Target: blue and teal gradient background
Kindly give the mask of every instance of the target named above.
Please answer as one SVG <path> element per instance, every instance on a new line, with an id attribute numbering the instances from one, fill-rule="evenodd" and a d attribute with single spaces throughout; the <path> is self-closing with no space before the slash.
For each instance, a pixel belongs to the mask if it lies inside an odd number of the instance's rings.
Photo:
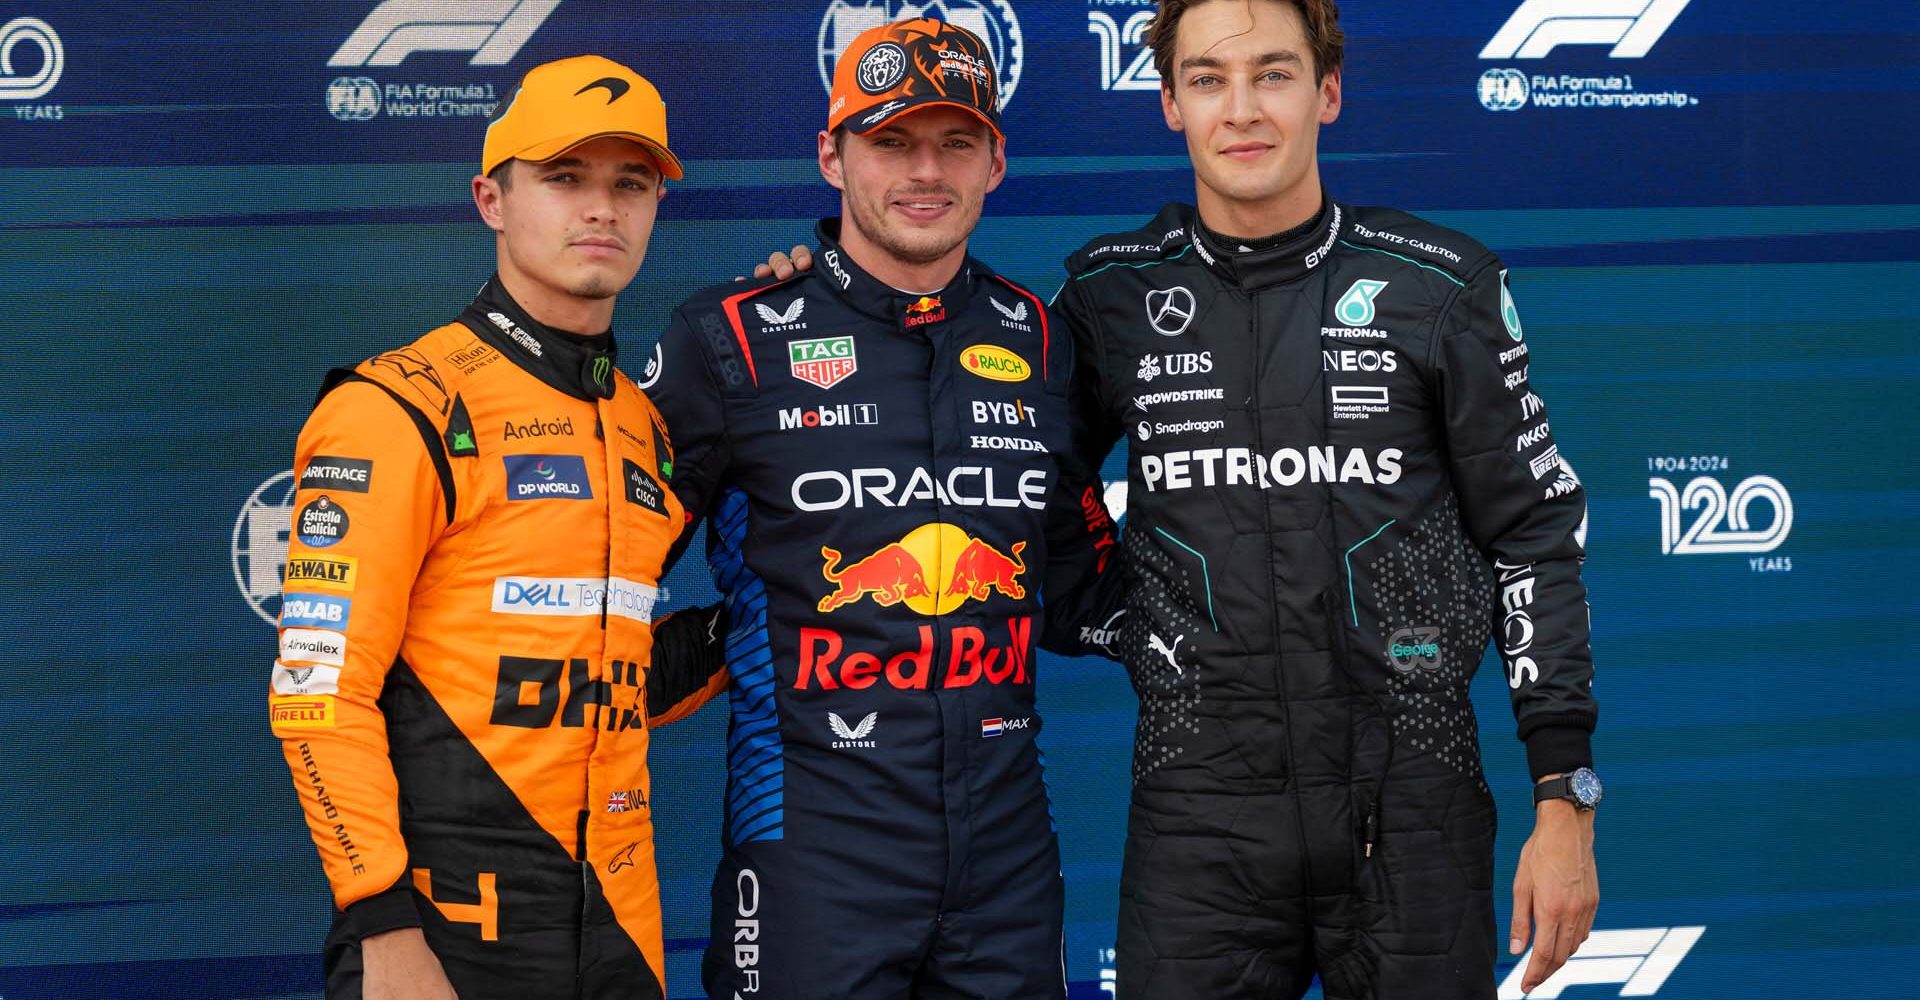
<path id="1" fill-rule="evenodd" d="M 666 94 L 687 180 L 671 186 L 644 270 L 617 312 L 625 367 L 636 372 L 672 304 L 796 241 L 836 205 L 810 155 L 826 103 L 815 54 L 827 0 L 561 2 L 506 66 L 470 66 L 468 52 L 418 52 L 392 68 L 327 66 L 375 2 L 144 4 L 31 0 L 0 13 L 45 19 L 63 40 L 62 79 L 45 97 L 0 103 L 0 607 L 0 998 L 314 996 L 330 900 L 263 709 L 273 634 L 235 586 L 230 537 L 249 493 L 284 468 L 322 370 L 406 341 L 451 317 L 492 270 L 492 242 L 467 200 L 484 118 L 336 120 L 324 100 L 333 79 L 494 85 L 499 94 L 535 63 L 593 50 L 640 67 Z M 1480 61 L 1477 53 L 1519 3 L 1349 0 L 1345 112 L 1321 137 L 1325 182 L 1341 201 L 1400 206 L 1470 233 L 1505 256 L 1556 437 L 1588 487 L 1599 764 L 1610 791 L 1598 823 L 1602 929 L 1705 925 L 1706 933 L 1660 990 L 1662 998 L 1920 997 L 1920 657 L 1920 402 L 1920 12 L 1906 0 L 1809 5 L 1778 0 L 1694 0 L 1645 59 L 1610 60 L 1605 46 L 1564 46 L 1541 60 Z M 1166 200 L 1192 198 L 1182 139 L 1163 127 L 1154 91 L 1106 91 L 1090 11 L 1122 21 L 1148 5 L 1112 0 L 982 0 L 1021 26 L 1021 79 L 1007 110 L 1011 172 L 976 234 L 975 253 L 1045 294 L 1059 284 L 1061 258 L 1096 233 L 1136 226 Z M 1075 996 L 1096 997 L 1113 929 L 1135 699 L 1117 666 L 1047 659 L 1040 673 L 1047 755 L 1069 886 L 1067 969 Z M 694 997 L 722 799 L 724 719 L 718 706 L 657 734 L 653 762 L 672 997 Z M 1649 479 L 1776 477 L 1791 494 L 1796 520 L 1765 572 L 1747 555 L 1665 554 Z M 1681 109 L 1485 110 L 1475 85 L 1495 65 L 1554 75 L 1633 75 L 1636 88 L 1689 91 L 1699 104 Z M 1531 820 L 1524 769 L 1497 666 L 1477 681 L 1489 779 L 1501 804 L 1500 899 Z M 712 583 L 696 560 L 670 576 L 672 606 L 711 599 Z M 1666 472 L 1654 463 L 1699 455 L 1725 460 L 1725 470 Z M 1618 985 L 1572 987 L 1569 998 L 1616 997 Z M 13 71 L 30 73 L 42 54 L 18 46 Z"/>

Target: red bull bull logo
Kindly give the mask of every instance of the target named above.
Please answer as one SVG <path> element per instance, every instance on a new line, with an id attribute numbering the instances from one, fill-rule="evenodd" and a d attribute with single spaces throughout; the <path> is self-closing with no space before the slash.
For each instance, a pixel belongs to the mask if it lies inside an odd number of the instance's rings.
<path id="1" fill-rule="evenodd" d="M 903 326 L 910 328 L 926 324 L 943 321 L 947 317 L 940 296 L 922 296 L 905 307 L 906 315 L 903 322 Z"/>
<path id="2" fill-rule="evenodd" d="M 1011 545 L 1011 555 L 1005 555 L 975 537 L 957 559 L 946 594 L 964 594 L 972 600 L 985 600 L 995 589 L 1013 599 L 1024 599 L 1026 591 L 1017 578 L 1027 570 L 1020 556 L 1027 543 L 1023 540 Z"/>
<path id="3" fill-rule="evenodd" d="M 822 545 L 823 574 L 837 589 L 818 603 L 818 611 L 829 612 L 868 595 L 881 606 L 891 606 L 911 598 L 931 597 L 922 566 L 913 554 L 897 542 L 888 544 L 866 558 L 840 569 L 841 552 Z"/>
<path id="4" fill-rule="evenodd" d="M 830 612 L 868 597 L 883 608 L 901 604 L 922 615 L 946 614 L 970 601 L 985 601 L 995 592 L 1018 601 L 1027 598 L 1027 589 L 1020 579 L 1027 570 L 1023 557 L 1026 541 L 1014 542 L 1007 553 L 951 524 L 936 523 L 919 526 L 898 541 L 888 543 L 866 557 L 848 565 L 840 551 L 822 546 L 823 575 L 835 588 L 818 602 L 818 611 Z"/>

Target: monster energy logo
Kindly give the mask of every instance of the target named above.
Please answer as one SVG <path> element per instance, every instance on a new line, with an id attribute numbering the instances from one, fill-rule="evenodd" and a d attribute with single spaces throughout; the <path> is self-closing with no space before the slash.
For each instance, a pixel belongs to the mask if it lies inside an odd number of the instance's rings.
<path id="1" fill-rule="evenodd" d="M 592 358 L 591 369 L 591 376 L 596 385 L 604 385 L 606 381 L 611 368 L 611 359 L 604 355 Z"/>

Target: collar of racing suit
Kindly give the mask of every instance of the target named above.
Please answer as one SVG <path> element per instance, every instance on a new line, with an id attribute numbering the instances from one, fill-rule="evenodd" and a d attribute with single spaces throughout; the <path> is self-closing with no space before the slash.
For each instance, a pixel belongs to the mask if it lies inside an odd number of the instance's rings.
<path id="1" fill-rule="evenodd" d="M 563 393 L 584 400 L 613 397 L 617 348 L 611 331 L 596 335 L 583 335 L 557 330 L 536 321 L 507 293 L 496 272 L 459 317 L 459 321 L 490 346 L 504 354 L 542 382 Z"/>
<path id="2" fill-rule="evenodd" d="M 1284 232 L 1248 239 L 1238 239 L 1218 232 L 1206 226 L 1204 219 L 1199 222 L 1200 230 L 1207 239 L 1209 247 L 1228 246 L 1233 253 L 1248 253 L 1266 251 L 1293 243 L 1310 231 L 1317 230 L 1320 217 L 1324 210 L 1324 193 L 1322 206 L 1310 217 Z"/>
<path id="3" fill-rule="evenodd" d="M 960 270 L 945 288 L 922 295 L 901 291 L 877 279 L 856 264 L 840 245 L 841 218 L 829 217 L 817 222 L 816 234 L 820 247 L 818 256 L 831 285 L 838 289 L 841 297 L 856 311 L 904 329 L 964 314 L 975 284 L 990 274 L 990 270 L 969 255 Z M 920 322 L 909 323 L 908 319 L 918 317 Z"/>
<path id="4" fill-rule="evenodd" d="M 1298 230 L 1299 236 L 1249 250 L 1232 249 L 1202 225 L 1196 209 L 1186 208 L 1188 230 L 1192 234 L 1192 242 L 1205 265 L 1226 280 L 1250 291 L 1285 283 L 1303 276 L 1325 264 L 1348 222 L 1342 209 L 1322 190 L 1320 213 Z"/>

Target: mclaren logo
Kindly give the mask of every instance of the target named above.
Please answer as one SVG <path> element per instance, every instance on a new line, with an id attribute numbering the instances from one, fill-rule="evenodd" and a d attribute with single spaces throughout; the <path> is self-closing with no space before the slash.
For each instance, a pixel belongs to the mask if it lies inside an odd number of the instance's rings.
<path id="1" fill-rule="evenodd" d="M 604 77 L 591 82 L 576 92 L 576 96 L 583 95 L 588 91 L 597 88 L 605 89 L 608 94 L 607 101 L 609 105 L 623 97 L 630 90 L 630 84 L 626 81 L 617 77 Z"/>

